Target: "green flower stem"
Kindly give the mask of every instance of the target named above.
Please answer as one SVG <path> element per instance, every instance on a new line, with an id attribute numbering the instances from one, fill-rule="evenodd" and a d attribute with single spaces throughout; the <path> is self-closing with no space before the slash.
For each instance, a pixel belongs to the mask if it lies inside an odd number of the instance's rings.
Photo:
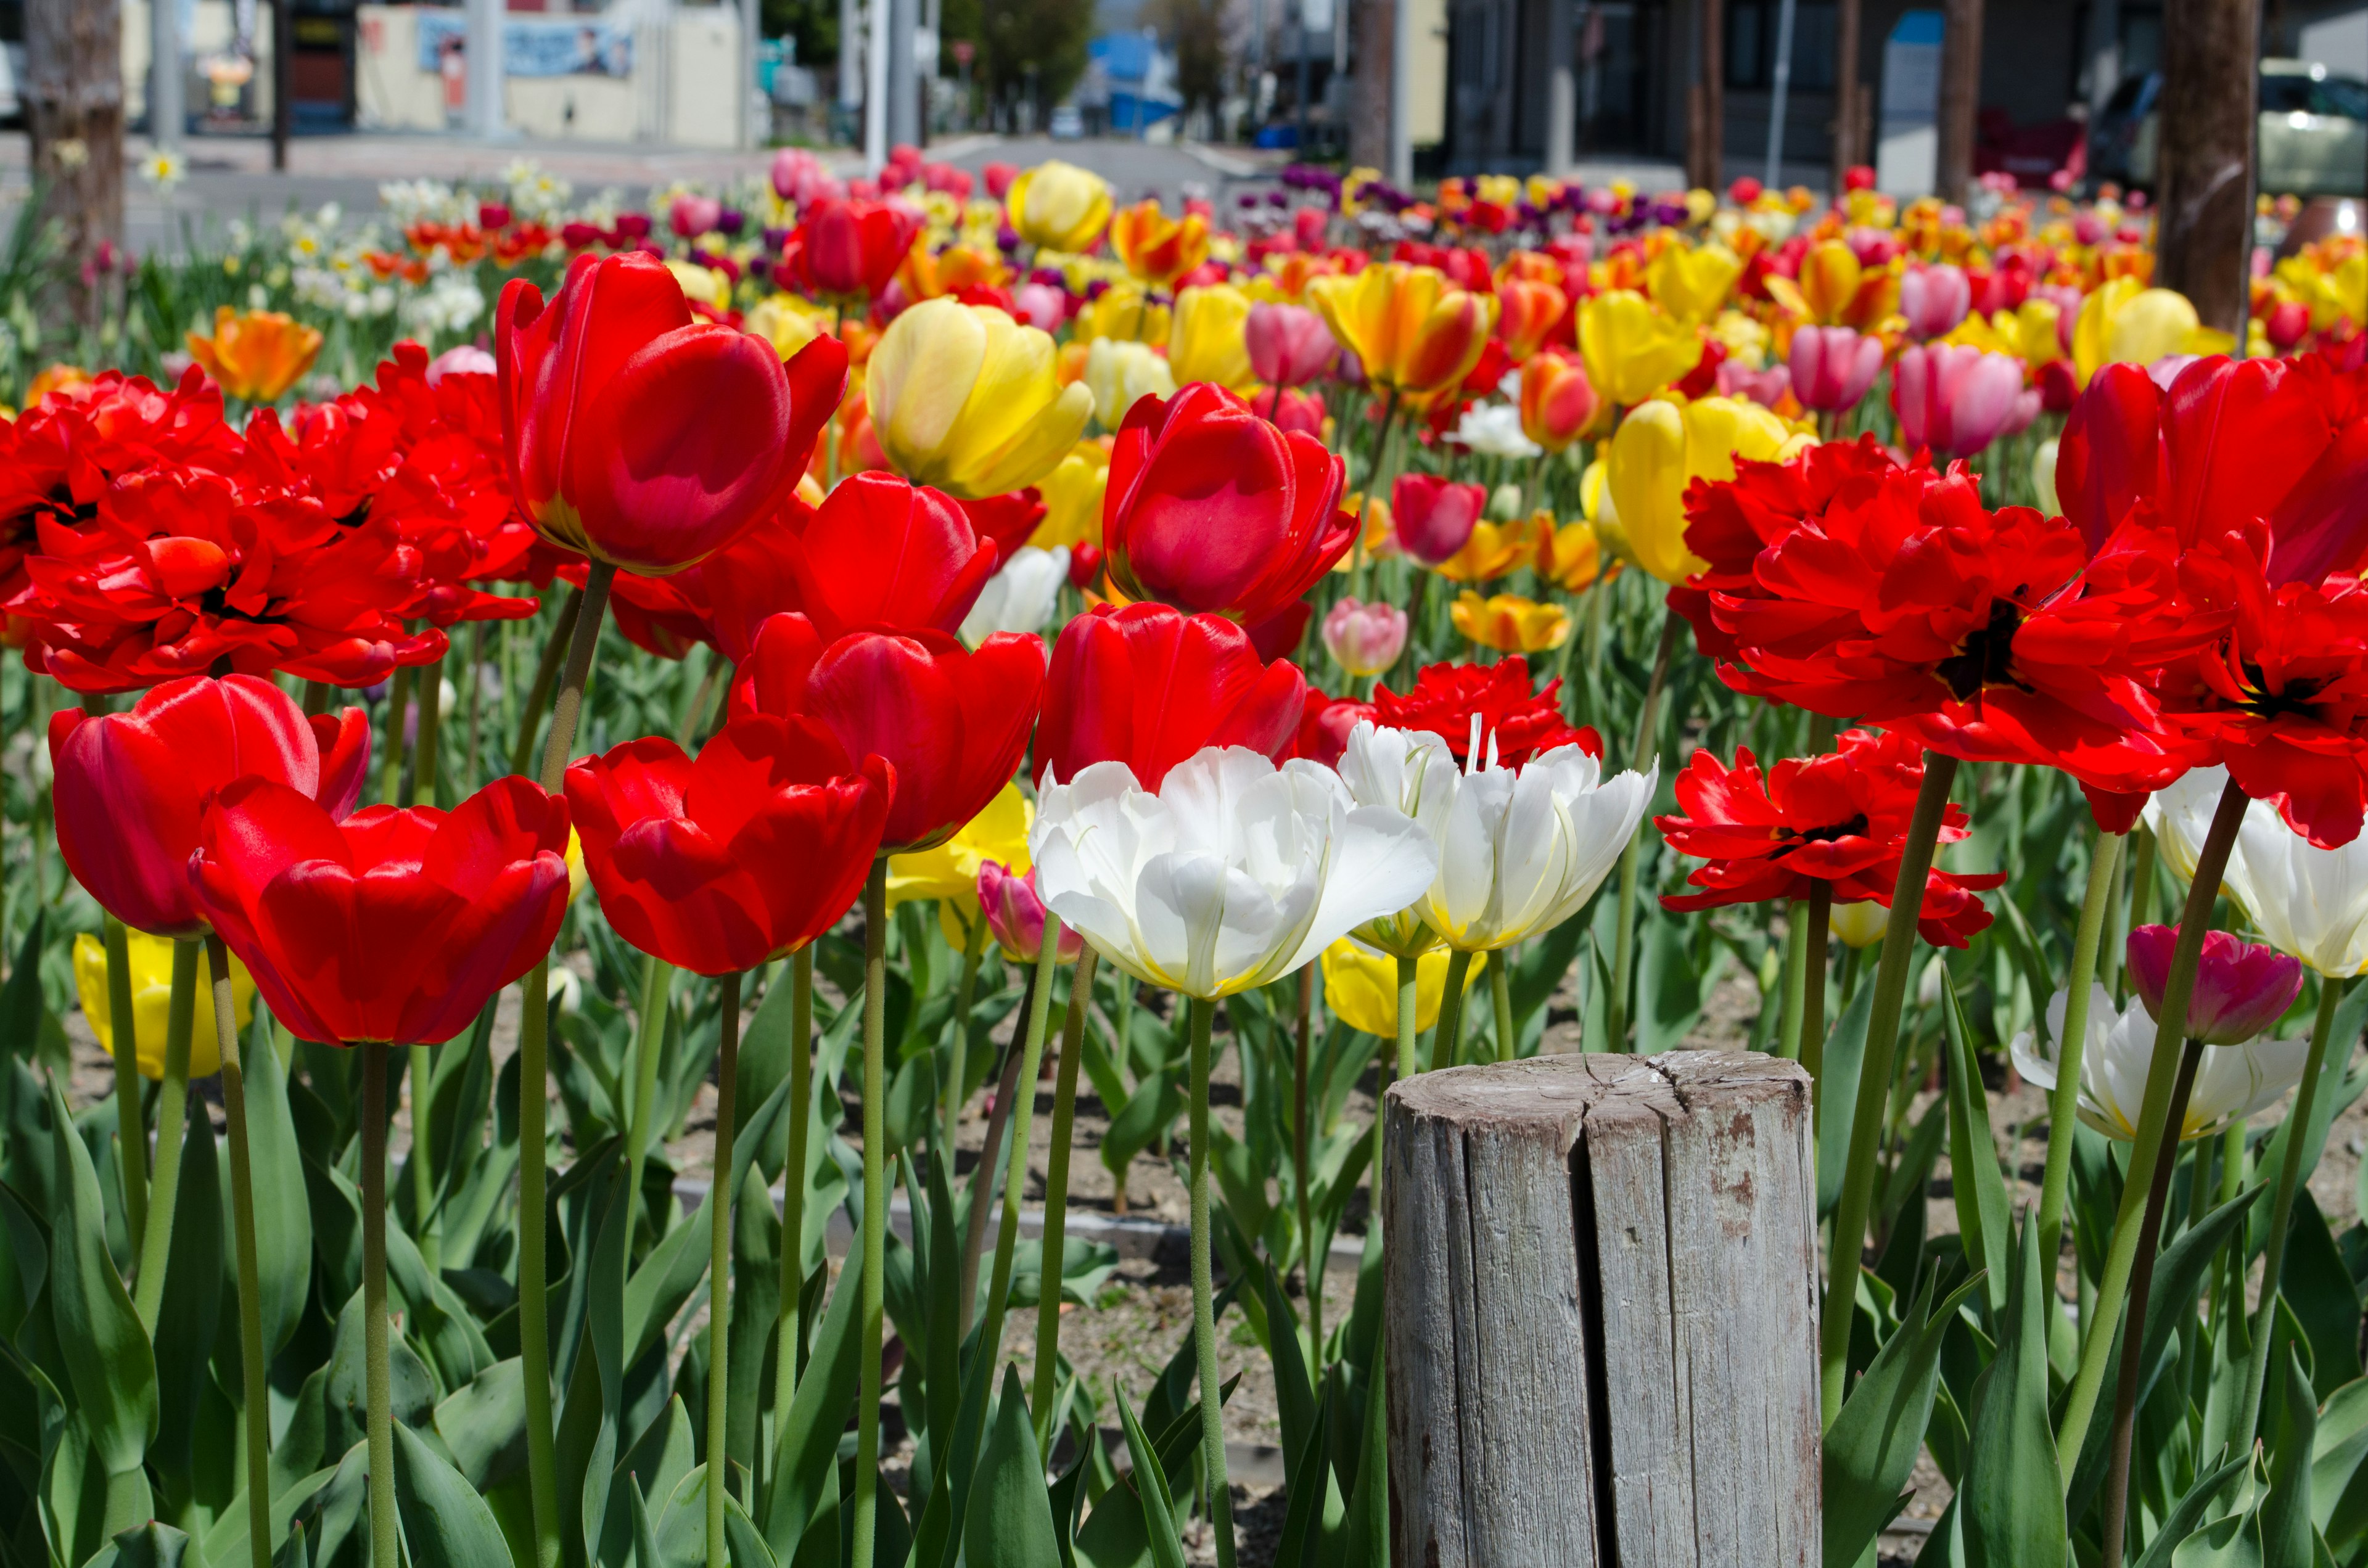
<path id="1" fill-rule="evenodd" d="M 1460 1051 L 1464 995 L 1475 954 L 1468 949 L 1452 949 L 1451 954 L 1439 1013 L 1434 1027 L 1430 1065 L 1434 1069 L 1457 1065 Z"/>
<path id="2" fill-rule="evenodd" d="M 365 1322 L 369 1516 L 372 1543 L 371 1568 L 400 1568 L 394 1483 L 385 1239 L 388 1044 L 365 1041 L 362 1121 L 362 1163 L 364 1239 L 363 1278 Z M 269 1560 L 258 1546 L 258 1568 Z"/>
<path id="3" fill-rule="evenodd" d="M 2068 1393 L 2057 1436 L 2057 1453 L 2076 1456 L 2080 1452 L 2101 1391 L 2111 1346 L 2136 1259 L 2146 1197 L 2164 1142 L 2169 1108 L 2200 952 L 2229 853 L 2244 816 L 2247 797 L 2232 779 L 2223 795 L 2198 858 L 2166 981 L 2145 1092 L 2116 1220 L 2075 1379 Z M 2073 1466 L 2065 1466 L 2064 1484 L 2071 1486 Z"/>
<path id="4" fill-rule="evenodd" d="M 2296 1099 L 2286 1123 L 2288 1130 L 2269 1218 L 2260 1299 L 2253 1324 L 2243 1403 L 2230 1439 L 2238 1449 L 2248 1449 L 2256 1431 L 2264 1386 L 2287 1232 L 2299 1177 L 2305 1138 L 2314 1113 L 2317 1087 L 2330 1039 L 2335 1014 L 2348 983 L 2344 977 L 2322 977 L 2316 1017 Z"/>
<path id="5" fill-rule="evenodd" d="M 943 1121 L 950 1153 L 966 1096 L 964 1091 L 975 983 L 989 930 L 983 910 L 966 923 L 962 966 L 959 974 L 952 1021 L 952 1036 L 948 1080 L 944 1089 Z"/>
<path id="6" fill-rule="evenodd" d="M 1223 1425 L 1222 1386 L 1215 1334 L 1211 1228 L 1209 1094 L 1213 1001 L 1192 997 L 1190 1001 L 1190 1274 L 1202 1437 L 1201 1447 L 1218 1568 L 1235 1568 L 1235 1553 Z M 1411 1061 L 1412 981 L 1401 981 L 1401 1066 Z M 1412 976 L 1414 960 L 1399 960 L 1401 976 Z"/>
<path id="7" fill-rule="evenodd" d="M 1804 991 L 1799 1022 L 1801 1060 L 1812 1081 L 1813 1113 L 1826 1037 L 1825 1011 L 1832 890 L 1831 882 L 1814 878 L 1802 916 L 1804 928 Z"/>
<path id="8" fill-rule="evenodd" d="M 1042 949 L 1033 971 L 1022 1048 L 1011 1084 L 1008 1126 L 1008 1160 L 985 1311 L 978 1343 L 978 1353 L 992 1359 L 999 1357 L 1018 1237 L 1019 1213 L 1025 1184 L 1036 1088 L 1041 1072 L 1042 1047 L 1048 1028 L 1050 1001 L 1061 926 L 1058 917 L 1048 913 Z"/>
<path id="9" fill-rule="evenodd" d="M 1058 1067 L 1042 1232 L 1042 1267 L 1031 1401 L 1040 1451 L 1049 1455 L 1056 1375 L 1072 1136 L 1083 1039 L 1098 961 L 1097 950 L 1087 944 L 1076 961 L 1064 1028 Z"/>
<path id="10" fill-rule="evenodd" d="M 1374 449 L 1373 460 L 1368 471 L 1357 519 L 1357 533 L 1352 545 L 1350 595 L 1364 602 L 1368 597 L 1368 577 L 1371 562 L 1365 545 L 1368 521 L 1374 501 L 1388 499 L 1383 493 L 1390 481 L 1391 437 L 1397 419 L 1399 396 L 1394 390 L 1388 395 Z M 1413 636 L 1413 627 L 1409 626 L 1409 642 Z"/>
<path id="11" fill-rule="evenodd" d="M 812 1111 L 813 1043 L 812 1032 L 813 949 L 810 945 L 798 949 L 791 958 L 791 1111 L 783 1182 L 784 1193 L 780 1267 L 780 1314 L 774 1403 L 775 1422 L 785 1422 L 795 1392 L 805 1327 L 803 1310 L 805 1176 Z M 772 1485 L 779 1487 L 784 1481 L 778 1458 Z"/>
<path id="12" fill-rule="evenodd" d="M 401 778 L 406 755 L 404 722 L 414 683 L 414 669 L 410 666 L 396 667 L 390 687 L 384 736 L 381 745 L 381 802 L 389 805 L 400 804 Z"/>
<path id="13" fill-rule="evenodd" d="M 1805 899 L 1794 899 L 1788 903 L 1777 1055 L 1784 1059 L 1800 1060 L 1803 1044 L 1803 1013 L 1805 1001 L 1808 922 Z"/>
<path id="14" fill-rule="evenodd" d="M 143 1250 L 148 1203 L 148 1150 L 137 1060 L 136 1021 L 133 1011 L 127 931 L 123 924 L 109 915 L 103 922 L 112 1056 L 118 1108 L 119 1154 L 130 1236 L 135 1256 Z"/>
<path id="15" fill-rule="evenodd" d="M 1509 965 L 1506 960 L 1488 965 L 1496 1028 L 1497 1061 L 1505 1062 L 1514 1061 L 1518 1054 L 1519 1042 L 1515 1036 L 1509 989 Z M 1509 953 L 1500 952 L 1497 957 L 1502 960 L 1509 957 Z"/>
<path id="16" fill-rule="evenodd" d="M 653 1128 L 656 1083 L 666 1017 L 671 1009 L 672 967 L 655 956 L 645 955 L 637 1020 L 633 1094 L 627 1135 L 628 1201 L 639 1206 L 642 1176 Z"/>
<path id="17" fill-rule="evenodd" d="M 154 1175 L 134 1289 L 134 1307 L 145 1330 L 154 1335 L 165 1280 L 177 1201 L 192 1041 L 199 942 L 193 938 L 175 941 L 171 974 L 164 1072 L 160 1085 Z"/>
<path id="18" fill-rule="evenodd" d="M 1418 1005 L 1418 959 L 1400 953 L 1395 959 L 1397 987 L 1395 1008 L 1396 1074 L 1401 1079 L 1413 1077 L 1419 1069 L 1415 1053 L 1416 1025 Z"/>
<path id="19" fill-rule="evenodd" d="M 722 976 L 716 1130 L 711 1190 L 710 1310 L 708 1334 L 706 1568 L 726 1568 L 725 1500 L 729 1476 L 727 1448 L 729 1381 L 727 1364 L 730 1297 L 733 1148 L 742 976 L 736 971 Z"/>
<path id="20" fill-rule="evenodd" d="M 436 1211 L 436 1186 L 429 1133 L 429 1087 L 432 1073 L 431 1048 L 415 1044 L 408 1048 L 412 1128 L 410 1149 L 404 1164 L 412 1185 L 416 1232 L 424 1263 L 432 1278 L 441 1270 L 441 1222 Z M 439 777 L 442 657 L 421 668 L 418 677 L 419 712 L 416 750 L 409 801 L 412 806 L 436 806 Z"/>
<path id="21" fill-rule="evenodd" d="M 1629 1051 L 1629 994 L 1634 974 L 1635 912 L 1644 835 L 1641 827 L 1631 837 L 1622 856 L 1617 898 L 1614 974 L 1607 1006 L 1607 1050 L 1618 1051 Z M 1656 760 L 1656 735 L 1658 702 L 1684 620 L 1664 606 L 1662 630 L 1639 718 L 1633 766 L 1641 774 Z"/>
<path id="22" fill-rule="evenodd" d="M 2108 1471 L 2102 1494 L 2100 1568 L 2121 1568 L 2129 1494 L 2134 1423 L 2144 1356 L 2144 1326 L 2161 1224 L 2188 1103 L 2203 1049 L 2203 1042 L 2190 1037 L 2182 1048 L 2167 1116 L 2171 1144 L 2156 1163 L 2147 1191 L 2129 1295 L 2128 1322 L 2133 1332 L 2124 1333 L 2108 1446 Z"/>
<path id="23" fill-rule="evenodd" d="M 1304 1291 L 1307 1304 L 1309 1335 L 1320 1361 L 1323 1344 L 1322 1319 L 1322 1285 L 1326 1258 L 1315 1254 L 1311 1183 L 1311 1142 L 1309 1085 L 1315 980 L 1320 965 L 1309 964 L 1300 970 L 1293 1069 L 1292 1157 Z"/>
<path id="24" fill-rule="evenodd" d="M 259 1265 L 247 1115 L 229 955 L 221 937 L 206 937 L 217 1038 L 221 1043 L 221 1080 L 226 1117 L 231 1171 L 233 1238 L 240 1322 L 244 1415 L 246 1429 L 249 1539 L 255 1568 L 268 1568 L 271 1559 L 270 1497 L 270 1427 L 266 1358 L 261 1322 Z M 383 1258 L 382 1213 L 379 1213 L 381 1262 Z M 382 1198 L 383 1171 L 379 1171 Z M 383 1373 L 383 1353 L 378 1364 Z"/>
<path id="25" fill-rule="evenodd" d="M 853 1568 L 873 1568 L 876 1544 L 884 1304 L 883 1285 L 886 1221 L 884 1002 L 888 915 L 885 882 L 888 857 L 876 858 L 863 893 L 864 924 L 863 1072 L 861 1085 L 862 1148 L 861 1274 L 859 1301 L 860 1336 L 858 1434 L 851 1533 Z"/>
<path id="26" fill-rule="evenodd" d="M 442 660 L 441 656 L 421 668 L 416 681 L 419 711 L 410 803 L 432 807 L 437 804 L 441 718 Z"/>
<path id="27" fill-rule="evenodd" d="M 2049 1140 L 2037 1217 L 2044 1250 L 2052 1237 L 2060 1249 L 2060 1227 L 2066 1207 L 2088 1018 L 2104 926 L 2116 901 L 2117 873 L 2124 836 L 2099 830 L 2092 847 L 2090 870 L 2074 937 L 2063 1039 L 2056 1042 L 2056 1083 L 2049 1101 Z M 2034 997 L 2044 1015 L 2045 1001 Z"/>
<path id="28" fill-rule="evenodd" d="M 549 959 L 547 952 L 525 977 L 519 1041 L 520 1096 L 518 1127 L 520 1142 L 518 1279 L 520 1341 L 525 1392 L 529 1484 L 538 1568 L 558 1568 L 562 1549 L 549 1346 L 546 1186 L 548 1085 Z M 597 560 L 590 565 L 586 586 L 564 611 L 544 659 L 548 665 L 563 635 L 567 644 L 564 670 L 538 778 L 542 790 L 556 795 L 562 789 L 615 568 Z M 540 696 L 530 699 L 521 728 L 519 759 L 530 744 Z M 548 691 L 548 682 L 538 675 L 538 688 Z"/>
<path id="29" fill-rule="evenodd" d="M 572 649 L 575 630 L 579 623 L 589 584 L 586 590 L 573 590 L 563 607 L 541 655 L 519 716 L 519 729 L 510 760 L 510 774 L 525 775 L 544 706 L 548 702 L 564 654 Z M 604 608 L 608 579 L 603 579 L 602 592 Z"/>
<path id="30" fill-rule="evenodd" d="M 1844 1398 L 1850 1325 L 1884 1117 L 1894 1070 L 1897 1033 L 1917 935 L 1918 917 L 1949 794 L 1958 766 L 1956 758 L 1929 751 L 1924 757 L 1924 776 L 1905 842 L 1875 980 L 1842 1187 L 1834 1220 L 1821 1335 L 1822 1415 L 1828 1427 L 1839 1413 Z"/>
<path id="31" fill-rule="evenodd" d="M 2115 909 L 2111 940 L 2100 951 L 2099 975 L 2118 1002 L 2122 998 L 2121 975 L 2129 929 L 2150 923 L 2158 844 L 2153 830 L 2141 824 L 2134 831 L 2128 906 Z"/>

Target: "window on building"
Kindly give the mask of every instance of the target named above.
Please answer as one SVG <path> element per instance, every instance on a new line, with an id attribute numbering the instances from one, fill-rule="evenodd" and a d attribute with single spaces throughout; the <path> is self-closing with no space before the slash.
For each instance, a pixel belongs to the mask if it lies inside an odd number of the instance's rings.
<path id="1" fill-rule="evenodd" d="M 1725 82 L 1730 90 L 1767 90 L 1772 87 L 1777 40 L 1781 26 L 1782 0 L 1728 0 L 1725 41 Z M 1796 0 L 1791 55 L 1790 85 L 1796 90 L 1830 91 L 1835 82 L 1836 7 L 1832 0 Z"/>

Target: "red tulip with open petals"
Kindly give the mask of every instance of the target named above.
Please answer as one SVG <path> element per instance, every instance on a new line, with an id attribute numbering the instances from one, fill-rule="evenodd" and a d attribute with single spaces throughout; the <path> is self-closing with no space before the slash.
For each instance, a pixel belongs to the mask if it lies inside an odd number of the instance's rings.
<path id="1" fill-rule="evenodd" d="M 1422 667 L 1413 687 L 1404 695 L 1378 686 L 1373 692 L 1373 718 L 1383 726 L 1439 735 L 1461 765 L 1468 761 L 1474 716 L 1481 718 L 1483 755 L 1493 743 L 1498 762 L 1517 769 L 1535 756 L 1573 743 L 1599 760 L 1603 752 L 1601 736 L 1592 726 L 1572 727 L 1565 719 L 1558 696 L 1561 680 L 1549 681 L 1543 690 L 1532 690 L 1526 659 L 1515 654 L 1490 665 L 1439 664 Z"/>
<path id="2" fill-rule="evenodd" d="M 565 778 L 570 813 L 582 837 L 586 865 L 605 916 L 628 943 L 678 968 L 713 976 L 744 971 L 803 946 L 835 925 L 860 895 L 877 851 L 894 786 L 888 766 L 875 756 L 853 768 L 831 733 L 811 719 L 748 715 L 732 721 L 691 758 L 669 739 L 646 737 L 574 763 Z"/>
<path id="3" fill-rule="evenodd" d="M 266 679 L 235 675 L 221 678 L 186 677 L 152 688 L 129 712 L 92 717 L 77 708 L 52 714 L 49 735 L 58 844 L 69 869 L 102 908 L 135 929 L 172 937 L 194 937 L 205 929 L 189 888 L 187 862 L 199 843 L 201 812 L 208 796 L 237 778 L 256 776 L 289 786 L 318 802 L 333 819 L 350 812 L 367 774 L 370 723 L 360 707 L 308 718 L 293 699 Z"/>
<path id="4" fill-rule="evenodd" d="M 1046 672 L 1042 639 L 1023 633 L 994 632 L 973 652 L 954 638 L 934 631 L 859 631 L 827 642 L 805 616 L 783 613 L 766 621 L 733 689 L 733 714 L 806 715 L 830 731 L 848 756 L 882 756 L 894 770 L 894 794 L 881 837 L 882 851 L 899 853 L 932 847 L 970 822 L 1009 782 L 1022 757 L 1038 715 Z"/>
<path id="5" fill-rule="evenodd" d="M 1158 599 L 1191 613 L 1219 613 L 1251 626 L 1272 618 L 1322 578 L 1354 543 L 1356 520 L 1339 511 L 1343 462 L 1310 435 L 1281 432 L 1225 389 L 1196 381 L 1166 401 L 1144 397 L 1128 413 L 1113 448 L 1104 506 L 1103 541 L 1111 582 L 1130 599 Z"/>
<path id="6" fill-rule="evenodd" d="M 248 778 L 225 786 L 208 807 L 188 870 L 199 911 L 248 968 L 274 1015 L 300 1037 L 330 1043 L 439 1044 L 470 1027 L 491 997 L 544 957 L 556 935 L 568 898 L 566 803 L 514 776 L 492 783 L 449 813 L 431 808 L 371 807 L 340 822 L 304 793 L 272 780 Z"/>
<path id="7" fill-rule="evenodd" d="M 1305 677 L 1289 661 L 1262 659 L 1247 631 L 1220 616 L 1189 616 L 1164 605 L 1136 604 L 1116 608 L 1104 605 L 1066 623 L 1053 648 L 1037 745 L 1037 767 L 1063 784 L 1094 763 L 1117 760 L 1131 767 L 1141 789 L 1156 792 L 1171 768 L 1211 745 L 1247 746 L 1270 757 L 1285 754 L 1298 732 L 1306 694 Z"/>
<path id="8" fill-rule="evenodd" d="M 825 640 L 863 626 L 954 632 L 1000 563 L 996 543 L 980 538 L 962 506 L 943 493 L 881 472 L 864 472 L 843 480 L 805 522 L 793 552 L 798 608 Z"/>
<path id="9" fill-rule="evenodd" d="M 814 295 L 868 304 L 884 291 L 909 253 L 925 222 L 922 212 L 905 202 L 825 198 L 808 207 L 784 245 L 775 278 Z"/>
<path id="10" fill-rule="evenodd" d="M 549 303 L 529 281 L 514 278 L 502 294 L 495 329 L 502 414 L 513 490 L 519 506 L 551 542 L 621 568 L 658 576 L 693 564 L 724 548 L 780 505 L 804 471 L 810 448 L 845 391 L 847 351 L 836 337 L 818 336 L 784 367 L 768 342 L 714 323 L 696 322 L 675 278 L 656 257 L 636 251 L 598 260 L 580 255 Z"/>

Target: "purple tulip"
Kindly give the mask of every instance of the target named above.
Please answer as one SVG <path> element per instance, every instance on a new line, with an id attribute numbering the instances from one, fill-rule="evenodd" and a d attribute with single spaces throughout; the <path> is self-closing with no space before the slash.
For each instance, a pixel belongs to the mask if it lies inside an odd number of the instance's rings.
<path id="1" fill-rule="evenodd" d="M 1967 346 L 1923 345 L 1905 349 L 1896 366 L 1891 403 L 1898 417 L 1901 442 L 1908 450 L 1928 447 L 1937 454 L 1962 458 L 1979 452 L 1998 436 L 2015 412 L 2024 385 L 2022 364 L 2009 356 Z M 1796 391 L 1801 378 L 1796 364 Z"/>
<path id="2" fill-rule="evenodd" d="M 1034 962 L 1041 955 L 1048 912 L 1034 884 L 1033 872 L 1015 874 L 1000 863 L 986 860 L 979 869 L 977 890 L 990 933 L 1007 953 L 1020 962 Z M 1082 954 L 1083 935 L 1064 925 L 1056 942 L 1056 960 L 1064 964 L 1073 962 Z"/>
<path id="3" fill-rule="evenodd" d="M 2266 1033 L 2300 994 L 2303 979 L 2301 961 L 2265 946 L 2247 943 L 2228 933 L 2214 930 L 2205 934 L 2186 1018 L 2185 1035 L 2211 1045 L 2238 1045 Z M 2147 1010 L 2158 1018 L 2178 933 L 2174 926 L 2154 925 L 2132 929 L 2127 941 L 2128 972 Z"/>
<path id="4" fill-rule="evenodd" d="M 1788 361 L 1792 392 L 1805 408 L 1839 413 L 1852 406 L 1862 398 L 1882 366 L 1884 349 L 1881 340 L 1849 328 L 1804 326 L 1793 333 Z"/>
<path id="5" fill-rule="evenodd" d="M 1964 270 L 1952 264 L 1911 265 L 1900 279 L 1899 309 L 1907 321 L 1910 335 L 1919 342 L 1944 336 L 1964 319 L 1971 306 L 1971 287 Z"/>
<path id="6" fill-rule="evenodd" d="M 1331 368 L 1338 354 L 1338 346 L 1320 316 L 1314 311 L 1297 305 L 1252 303 L 1244 326 L 1248 358 L 1254 375 L 1272 386 L 1297 387 L 1317 379 Z"/>

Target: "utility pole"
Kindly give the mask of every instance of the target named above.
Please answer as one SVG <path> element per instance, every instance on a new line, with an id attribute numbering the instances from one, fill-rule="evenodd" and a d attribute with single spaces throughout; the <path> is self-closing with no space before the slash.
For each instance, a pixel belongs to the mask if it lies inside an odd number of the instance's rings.
<path id="1" fill-rule="evenodd" d="M 1781 187 L 1782 160 L 1785 136 L 1792 56 L 1796 14 L 1796 0 L 1781 0 L 1772 70 L 1771 101 L 1763 186 L 1771 190 Z"/>
<path id="2" fill-rule="evenodd" d="M 56 269 L 78 319 L 95 325 L 102 290 L 88 280 L 99 277 L 101 256 L 120 246 L 123 231 L 123 102 L 119 0 L 28 0 L 25 9 L 26 77 L 23 93 L 35 184 L 44 221 L 55 225 L 63 243 L 64 265 Z"/>
<path id="3" fill-rule="evenodd" d="M 158 149 L 177 149 L 183 139 L 186 119 L 186 99 L 182 45 L 179 34 L 179 8 L 176 0 L 153 0 L 150 7 L 152 63 L 148 100 L 151 142 Z"/>
<path id="4" fill-rule="evenodd" d="M 888 140 L 892 145 L 917 145 L 920 138 L 916 60 L 917 8 L 914 0 L 885 0 L 890 25 L 887 44 L 887 77 Z"/>
<path id="5" fill-rule="evenodd" d="M 1696 77 L 1690 98 L 1689 134 L 1687 158 L 1689 185 L 1714 190 L 1722 184 L 1724 111 L 1723 0 L 1697 0 Z"/>
<path id="6" fill-rule="evenodd" d="M 1984 12 L 1983 0 L 1946 0 L 1937 135 L 1936 191 L 1945 202 L 1964 201 L 1974 178 L 1974 153 L 1981 88 Z"/>
<path id="7" fill-rule="evenodd" d="M 2248 314 L 2249 258 L 2256 172 L 2253 156 L 2258 112 L 2259 0 L 2169 0 L 2164 12 L 2165 78 L 2162 101 L 2179 111 L 2161 115 L 2160 175 L 2157 243 L 2157 282 L 2187 295 L 2204 325 L 2236 334 L 2241 354 Z"/>
<path id="8" fill-rule="evenodd" d="M 1574 14 L 1577 0 L 1547 0 L 1547 119 L 1544 142 L 1544 173 L 1556 178 L 1566 176 L 1574 166 L 1577 101 L 1575 53 L 1576 33 Z"/>
<path id="9" fill-rule="evenodd" d="M 1356 67 L 1351 87 L 1349 118 L 1349 164 L 1353 167 L 1386 167 L 1395 140 L 1393 129 L 1395 45 L 1400 5 L 1410 0 L 1356 0 Z"/>
<path id="10" fill-rule="evenodd" d="M 505 132 L 503 11 L 501 0 L 468 0 L 466 40 L 463 54 L 466 69 L 465 119 L 471 135 L 484 140 L 497 140 Z"/>
<path id="11" fill-rule="evenodd" d="M 1401 189 L 1410 190 L 1413 185 L 1411 106 L 1414 35 L 1413 0 L 1398 0 L 1393 7 L 1393 40 L 1391 48 L 1389 163 L 1385 165 L 1390 181 Z"/>
<path id="12" fill-rule="evenodd" d="M 1836 13 L 1835 119 L 1832 139 L 1832 188 L 1837 197 L 1842 192 L 1848 169 L 1866 159 L 1856 142 L 1859 122 L 1861 0 L 1838 0 Z"/>
<path id="13" fill-rule="evenodd" d="M 889 96 L 892 76 L 891 44 L 893 0 L 870 0 L 870 35 L 866 53 L 864 111 L 864 162 L 867 175 L 877 176 L 885 165 L 890 144 Z"/>
<path id="14" fill-rule="evenodd" d="M 272 114 L 271 126 L 272 166 L 277 173 L 287 171 L 289 142 L 292 123 L 292 57 L 295 44 L 291 13 L 291 0 L 271 0 L 272 33 Z"/>

